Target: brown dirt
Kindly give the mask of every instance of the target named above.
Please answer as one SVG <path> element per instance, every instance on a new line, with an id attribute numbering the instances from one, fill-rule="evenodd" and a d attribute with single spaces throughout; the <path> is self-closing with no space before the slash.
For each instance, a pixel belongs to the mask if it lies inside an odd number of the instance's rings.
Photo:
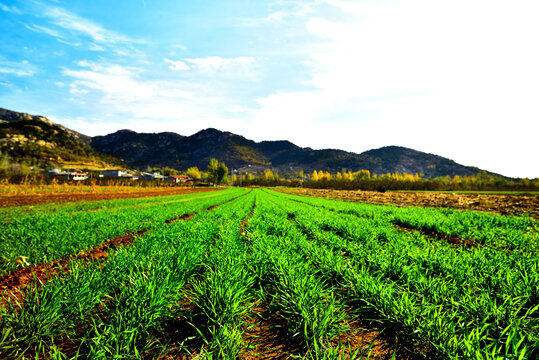
<path id="1" fill-rule="evenodd" d="M 239 359 L 246 360 L 262 359 L 269 360 L 282 360 L 295 358 L 304 355 L 304 351 L 297 342 L 292 340 L 284 330 L 286 325 L 284 321 L 268 311 L 263 305 L 253 308 L 256 318 L 251 319 L 245 334 L 246 351 Z M 371 358 L 386 360 L 390 360 L 396 350 L 396 359 L 408 359 L 406 352 L 396 347 L 394 340 L 387 337 L 378 330 L 364 328 L 359 321 L 350 321 L 348 324 L 351 330 L 343 334 L 333 342 L 333 346 L 343 345 L 344 349 L 340 355 L 341 359 L 352 359 L 356 356 L 367 355 Z"/>
<path id="2" fill-rule="evenodd" d="M 154 359 L 165 360 L 180 359 L 185 360 L 195 358 L 199 350 L 204 347 L 204 341 L 195 328 L 201 328 L 204 320 L 201 316 L 197 316 L 193 317 L 186 314 L 196 312 L 196 307 L 191 296 L 184 294 L 185 298 L 180 300 L 175 308 L 178 314 L 185 314 L 166 320 L 163 329 L 159 333 L 155 334 L 156 338 L 162 343 L 168 343 L 165 353 L 160 355 L 150 352 L 143 355 L 143 359 Z M 183 289 L 186 294 L 190 292 L 190 285 Z"/>
<path id="3" fill-rule="evenodd" d="M 400 223 L 402 224 L 394 224 L 395 228 L 399 231 L 412 232 L 418 232 L 430 238 L 438 240 L 442 240 L 448 243 L 453 245 L 455 247 L 464 247 L 468 249 L 473 248 L 477 248 L 478 244 L 474 241 L 470 239 L 466 239 L 457 237 L 452 237 L 441 234 L 434 231 L 419 230 L 409 226 L 409 225 Z"/>
<path id="4" fill-rule="evenodd" d="M 413 206 L 430 207 L 445 207 L 466 210 L 475 210 L 495 213 L 505 215 L 514 215 L 521 216 L 527 214 L 539 221 L 539 194 L 496 194 L 474 193 L 452 193 L 430 192 L 395 192 L 389 191 L 384 193 L 373 191 L 347 190 L 306 189 L 298 188 L 276 189 L 285 193 L 353 202 L 361 202 L 380 205 Z"/>
<path id="5" fill-rule="evenodd" d="M 369 356 L 374 359 L 389 360 L 391 359 L 396 348 L 392 341 L 384 336 L 377 330 L 363 328 L 358 322 L 351 322 L 350 325 L 352 330 L 342 336 L 338 341 L 341 344 L 345 346 L 345 350 L 341 355 L 341 359 L 354 359 L 353 355 L 360 356 Z M 406 357 L 401 356 L 397 350 L 395 359 L 405 359 Z"/>
<path id="6" fill-rule="evenodd" d="M 265 360 L 279 360 L 290 359 L 294 355 L 300 355 L 301 349 L 297 342 L 292 341 L 288 335 L 284 330 L 286 325 L 284 321 L 269 311 L 266 307 L 260 305 L 253 308 L 252 311 L 256 317 L 249 319 L 247 328 L 244 335 L 246 350 L 241 356 L 241 360 L 267 359 Z"/>
<path id="7" fill-rule="evenodd" d="M 190 213 L 188 214 L 184 214 L 180 216 L 170 219 L 165 220 L 166 225 L 167 224 L 172 223 L 179 220 L 188 220 L 196 214 Z"/>
<path id="8" fill-rule="evenodd" d="M 211 188 L 174 188 L 141 188 L 136 190 L 120 191 L 116 188 L 109 190 L 98 190 L 94 192 L 68 192 L 46 193 L 31 192 L 27 194 L 5 195 L 0 195 L 0 207 L 28 205 L 32 205 L 44 203 L 54 203 L 67 202 L 116 199 L 176 195 L 222 190 Z"/>

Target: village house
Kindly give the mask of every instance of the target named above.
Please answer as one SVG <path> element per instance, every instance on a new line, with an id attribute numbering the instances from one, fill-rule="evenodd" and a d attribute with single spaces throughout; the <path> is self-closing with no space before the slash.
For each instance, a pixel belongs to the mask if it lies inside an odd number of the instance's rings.
<path id="1" fill-rule="evenodd" d="M 77 181 L 84 180 L 88 179 L 89 175 L 88 172 L 83 172 L 83 171 L 79 169 L 75 169 L 72 171 L 64 171 L 60 169 L 56 168 L 55 168 L 48 171 L 42 173 L 45 175 L 52 178 L 60 178 L 68 180 L 75 180 Z"/>
<path id="2" fill-rule="evenodd" d="M 184 183 L 190 180 L 190 179 L 188 176 L 184 175 L 172 175 L 166 177 L 165 180 L 166 181 L 177 183 Z"/>
<path id="3" fill-rule="evenodd" d="M 127 173 L 126 171 L 117 169 L 113 169 L 115 170 L 107 170 L 103 171 L 103 176 L 106 177 L 123 177 L 128 174 Z"/>
<path id="4" fill-rule="evenodd" d="M 142 172 L 140 178 L 143 180 L 163 180 L 165 177 L 159 173 L 155 172 L 156 173 L 152 173 Z"/>

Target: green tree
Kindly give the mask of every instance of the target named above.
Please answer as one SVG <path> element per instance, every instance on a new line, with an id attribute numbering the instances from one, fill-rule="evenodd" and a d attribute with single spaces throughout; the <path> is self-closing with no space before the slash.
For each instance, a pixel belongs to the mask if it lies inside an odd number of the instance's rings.
<path id="1" fill-rule="evenodd" d="M 192 179 L 200 179 L 201 177 L 201 173 L 197 166 L 193 167 L 187 168 L 186 175 Z"/>
<path id="2" fill-rule="evenodd" d="M 273 181 L 274 176 L 273 172 L 269 169 L 266 169 L 264 172 L 264 177 L 266 181 Z"/>
<path id="3" fill-rule="evenodd" d="M 217 172 L 217 183 L 221 184 L 219 183 L 227 184 L 229 183 L 228 174 L 228 170 L 227 166 L 223 163 L 219 163 L 218 165 Z"/>
<path id="4" fill-rule="evenodd" d="M 219 163 L 216 158 L 211 158 L 207 169 L 209 181 L 215 184 L 228 183 L 228 169 L 224 163 Z"/>
<path id="5" fill-rule="evenodd" d="M 208 177 L 209 181 L 215 184 L 217 183 L 217 173 L 218 165 L 219 163 L 217 159 L 213 158 L 211 158 L 207 168 Z"/>
<path id="6" fill-rule="evenodd" d="M 163 169 L 163 175 L 167 176 L 174 175 L 178 175 L 179 171 L 175 169 L 171 168 L 167 166 L 166 165 Z"/>

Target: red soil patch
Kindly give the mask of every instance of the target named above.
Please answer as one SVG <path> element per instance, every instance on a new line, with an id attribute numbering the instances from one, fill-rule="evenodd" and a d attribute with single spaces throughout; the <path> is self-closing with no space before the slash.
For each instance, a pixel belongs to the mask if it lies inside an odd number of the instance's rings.
<path id="1" fill-rule="evenodd" d="M 285 331 L 286 324 L 284 320 L 269 312 L 266 307 L 260 306 L 252 308 L 256 316 L 248 320 L 248 326 L 244 334 L 244 338 L 246 349 L 245 353 L 240 356 L 241 360 L 251 360 L 255 359 L 278 360 L 290 359 L 294 355 L 299 355 L 301 349 L 297 342 L 292 341 Z"/>
<path id="2" fill-rule="evenodd" d="M 165 220 L 166 225 L 167 224 L 172 223 L 179 220 L 188 220 L 197 214 L 191 213 L 188 214 L 184 214 L 180 216 L 170 219 Z"/>
<path id="3" fill-rule="evenodd" d="M 35 192 L 27 194 L 7 195 L 0 195 L 0 207 L 30 205 L 45 203 L 56 203 L 81 201 L 104 200 L 130 198 L 136 198 L 175 195 L 187 194 L 214 191 L 218 191 L 222 189 L 204 188 L 140 188 L 140 190 L 119 191 L 115 189 L 112 191 L 106 191 L 98 190 L 95 192 L 71 192 L 47 193 L 39 193 Z"/>
<path id="4" fill-rule="evenodd" d="M 369 330 L 358 327 L 346 334 L 339 339 L 339 343 L 345 346 L 345 349 L 341 355 L 341 359 L 353 359 L 357 356 L 371 356 L 369 358 L 387 360 L 392 359 L 395 348 L 388 340 L 380 336 L 380 332 L 376 330 Z M 396 356 L 396 359 L 403 359 L 399 356 Z"/>

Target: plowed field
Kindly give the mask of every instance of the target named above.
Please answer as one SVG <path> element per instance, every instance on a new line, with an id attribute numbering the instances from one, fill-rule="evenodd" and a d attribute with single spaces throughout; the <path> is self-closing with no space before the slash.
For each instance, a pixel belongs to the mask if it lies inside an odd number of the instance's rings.
<path id="1" fill-rule="evenodd" d="M 482 211 L 506 215 L 528 215 L 539 220 L 539 194 L 510 194 L 466 193 L 424 192 L 386 192 L 342 190 L 311 189 L 299 188 L 281 188 L 277 190 L 279 191 L 292 194 L 319 197 L 329 199 L 384 205 L 409 206 L 456 208 L 457 209 Z"/>
<path id="2" fill-rule="evenodd" d="M 218 189 L 210 188 L 177 188 L 173 187 L 167 188 L 158 188 L 135 188 L 123 190 L 118 190 L 118 188 L 113 188 L 109 190 L 105 188 L 93 191 L 90 189 L 86 191 L 54 191 L 30 192 L 26 194 L 4 194 L 0 193 L 0 207 L 12 206 L 31 205 L 46 203 L 54 203 L 84 201 L 103 200 L 148 197 L 186 194 L 213 191 Z"/>

